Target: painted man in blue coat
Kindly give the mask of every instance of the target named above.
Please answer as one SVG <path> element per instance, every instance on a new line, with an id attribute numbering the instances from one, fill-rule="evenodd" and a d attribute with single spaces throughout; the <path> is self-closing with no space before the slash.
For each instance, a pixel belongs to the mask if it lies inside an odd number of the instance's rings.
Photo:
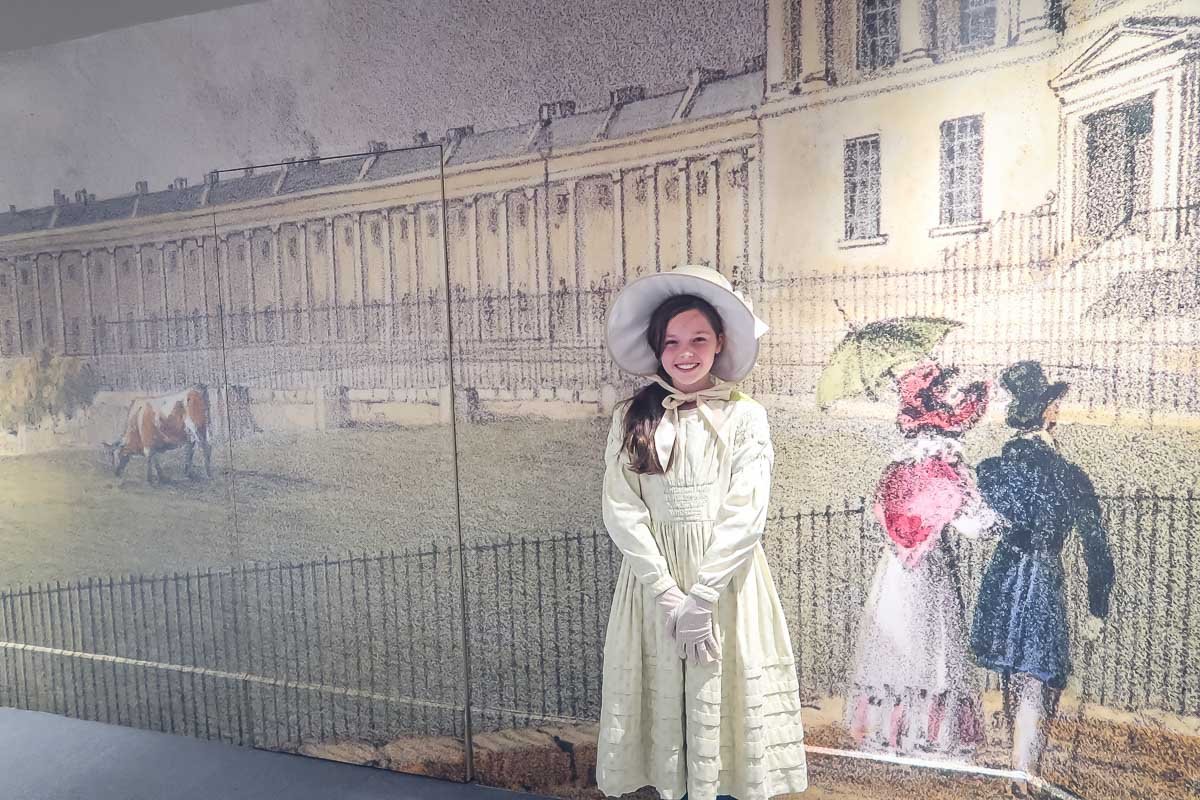
<path id="1" fill-rule="evenodd" d="M 1115 574 L 1099 505 L 1092 483 L 1083 471 L 1060 454 L 1050 433 L 1056 422 L 1059 405 L 1069 386 L 1065 383 L 1049 384 L 1038 361 L 1023 361 L 1006 368 L 999 381 L 1012 396 L 1005 421 L 1018 432 L 1004 445 L 1000 455 L 982 461 L 977 468 L 978 486 L 983 498 L 1004 522 L 999 543 L 983 577 L 972 626 L 971 646 L 978 664 L 1002 674 L 1005 708 L 1013 740 L 1013 768 L 1036 773 L 1048 726 L 1071 669 L 1064 572 L 1061 555 L 1067 535 L 1074 529 L 1080 534 L 1086 564 L 1090 617 L 1081 635 L 1092 640 L 1101 633 Z"/>

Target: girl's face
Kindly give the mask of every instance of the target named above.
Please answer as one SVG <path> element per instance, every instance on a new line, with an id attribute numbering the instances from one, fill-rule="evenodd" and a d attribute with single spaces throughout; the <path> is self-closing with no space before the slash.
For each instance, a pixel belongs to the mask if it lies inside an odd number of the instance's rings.
<path id="1" fill-rule="evenodd" d="M 677 390 L 687 392 L 707 388 L 711 383 L 709 376 L 713 363 L 723 346 L 723 337 L 715 333 L 707 317 L 700 310 L 692 309 L 678 314 L 668 322 L 664 339 L 664 346 L 659 359 Z"/>

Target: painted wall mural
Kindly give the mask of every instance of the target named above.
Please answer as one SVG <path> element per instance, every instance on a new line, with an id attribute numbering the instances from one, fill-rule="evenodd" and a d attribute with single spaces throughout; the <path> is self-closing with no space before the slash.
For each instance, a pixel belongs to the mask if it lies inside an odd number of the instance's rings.
<path id="1" fill-rule="evenodd" d="M 247 65 L 248 85 L 218 69 L 156 77 L 195 95 L 222 128 L 215 144 L 194 132 L 144 158 L 206 158 L 203 177 L 125 194 L 82 189 L 0 212 L 0 703 L 395 769 L 571 796 L 593 793 L 602 647 L 620 555 L 602 525 L 600 493 L 608 415 L 639 384 L 614 366 L 603 345 L 607 309 L 626 281 L 687 262 L 715 266 L 745 292 L 771 329 L 744 389 L 768 407 L 776 459 L 765 546 L 794 642 L 813 786 L 844 797 L 985 797 L 1062 792 L 1085 798 L 1193 797 L 1200 793 L 1200 615 L 1198 261 L 1200 253 L 1200 22 L 1179 2 L 1082 3 L 873 0 L 698 0 L 666 10 L 460 5 L 462 62 L 443 82 L 437 70 L 367 48 L 432 47 L 453 34 L 428 8 L 396 26 L 391 3 L 311 1 L 287 14 L 281 3 L 258 4 L 1 57 L 19 76 L 74 56 L 103 76 L 127 74 L 129 59 L 107 48 L 135 37 L 156 52 L 183 37 L 216 61 Z M 89 151 L 44 149 L 26 132 L 4 167 L 95 186 L 114 179 L 95 152 L 121 149 L 119 135 L 95 131 Z M 270 26 L 312 38 L 312 56 L 280 58 L 276 73 L 248 41 Z M 396 80 L 372 96 L 359 79 L 370 64 L 395 66 Z M 157 123 L 131 98 L 114 110 L 138 130 Z M 332 63 L 327 99 L 293 88 Z M 28 76 L 0 114 L 15 114 L 35 85 Z M 411 101 L 429 122 L 379 110 Z M 74 92 L 44 86 L 51 107 Z M 239 135 L 239 114 L 264 123 Z M 438 122 L 445 134 L 402 132 Z"/>

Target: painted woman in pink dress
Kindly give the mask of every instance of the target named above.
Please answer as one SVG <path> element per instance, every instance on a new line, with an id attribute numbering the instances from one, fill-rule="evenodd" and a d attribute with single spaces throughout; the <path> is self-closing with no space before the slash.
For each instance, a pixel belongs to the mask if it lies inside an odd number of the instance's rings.
<path id="1" fill-rule="evenodd" d="M 863 748 L 914 754 L 963 755 L 984 741 L 978 693 L 970 685 L 965 612 L 959 580 L 954 534 L 976 537 L 993 527 L 998 518 L 981 502 L 972 472 L 963 459 L 960 437 L 984 415 L 988 397 L 987 385 L 977 382 L 957 391 L 949 386 L 955 371 L 926 361 L 903 375 L 897 382 L 902 406 L 896 423 L 906 438 L 877 484 L 873 512 L 884 539 L 884 547 L 861 615 L 856 654 L 849 677 L 847 723 L 854 738 Z"/>

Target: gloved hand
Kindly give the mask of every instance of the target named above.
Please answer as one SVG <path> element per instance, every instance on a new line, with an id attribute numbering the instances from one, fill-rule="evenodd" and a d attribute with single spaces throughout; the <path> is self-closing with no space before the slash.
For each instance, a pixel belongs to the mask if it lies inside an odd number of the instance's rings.
<path id="1" fill-rule="evenodd" d="M 664 620 L 664 628 L 671 636 L 675 623 L 675 617 L 680 606 L 687 597 L 676 585 L 672 586 L 655 597 L 657 607 Z"/>
<path id="2" fill-rule="evenodd" d="M 700 664 L 707 664 L 721 659 L 721 650 L 713 631 L 713 603 L 689 593 L 676 612 L 674 623 L 673 637 L 676 641 L 680 658 L 686 659 L 690 658 Z"/>
<path id="3" fill-rule="evenodd" d="M 1103 618 L 1095 617 L 1090 614 L 1082 626 L 1081 634 L 1084 641 L 1089 643 L 1095 641 L 1101 636 L 1105 629 L 1106 623 Z"/>

